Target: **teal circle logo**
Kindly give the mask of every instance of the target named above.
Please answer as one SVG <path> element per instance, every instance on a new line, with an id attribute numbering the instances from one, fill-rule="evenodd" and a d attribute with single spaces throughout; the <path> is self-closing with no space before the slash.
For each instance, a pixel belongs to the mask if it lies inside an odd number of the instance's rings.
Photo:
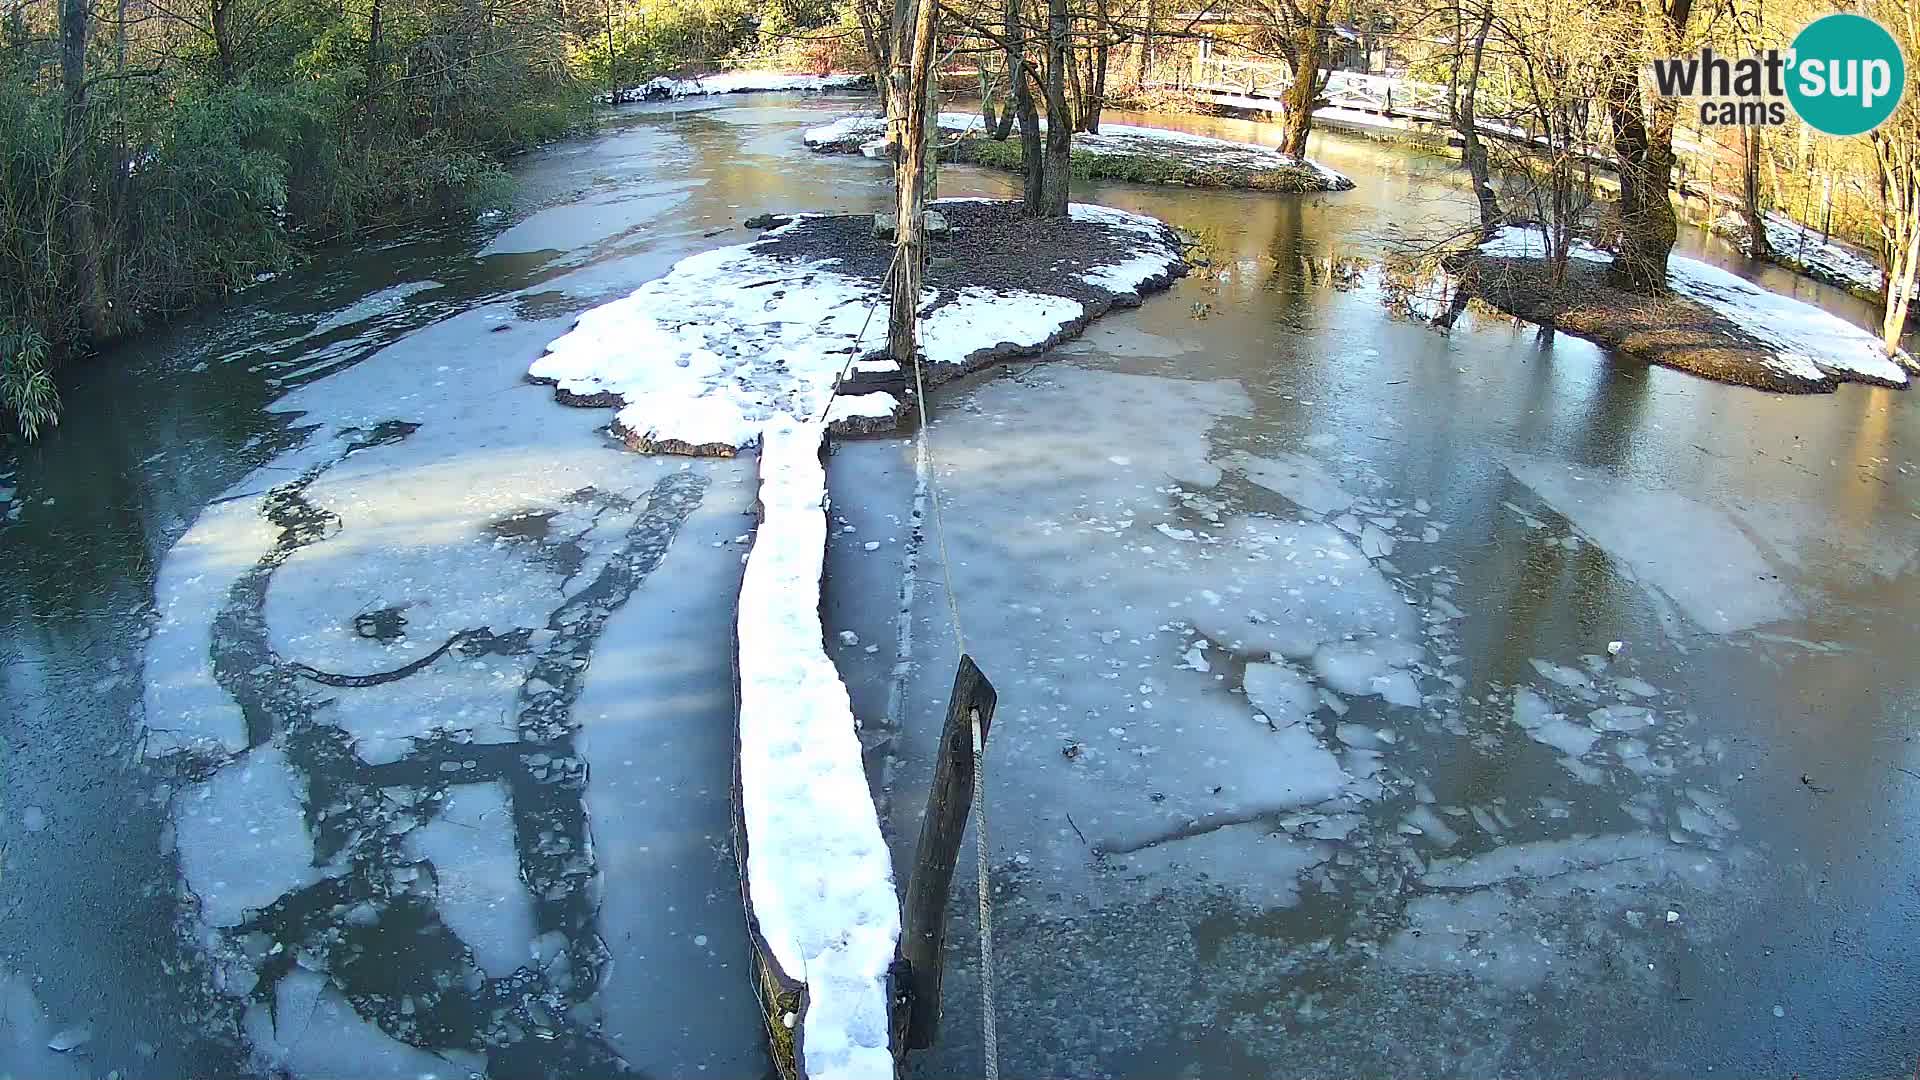
<path id="1" fill-rule="evenodd" d="M 1892 115 L 1905 91 L 1907 76 L 1905 60 L 1894 37 L 1875 20 L 1855 14 L 1832 14 L 1814 21 L 1801 31 L 1792 44 L 1787 82 L 1788 97 L 1796 113 L 1813 129 L 1833 136 L 1853 136 L 1871 131 Z"/>

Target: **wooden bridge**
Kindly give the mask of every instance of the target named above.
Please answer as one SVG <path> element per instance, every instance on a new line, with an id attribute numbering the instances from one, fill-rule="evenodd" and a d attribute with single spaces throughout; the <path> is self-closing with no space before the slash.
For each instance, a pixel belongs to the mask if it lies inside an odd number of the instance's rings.
<path id="1" fill-rule="evenodd" d="M 1386 118 L 1400 118 L 1442 124 L 1448 123 L 1447 87 L 1397 77 L 1348 71 L 1332 71 L 1323 94 L 1324 102 L 1315 111 L 1331 108 L 1351 110 Z M 1293 81 L 1290 68 L 1283 63 L 1232 58 L 1214 53 L 1209 42 L 1203 42 L 1194 60 L 1191 82 L 1184 88 L 1201 94 L 1224 106 L 1277 112 L 1282 110 L 1282 99 Z"/>

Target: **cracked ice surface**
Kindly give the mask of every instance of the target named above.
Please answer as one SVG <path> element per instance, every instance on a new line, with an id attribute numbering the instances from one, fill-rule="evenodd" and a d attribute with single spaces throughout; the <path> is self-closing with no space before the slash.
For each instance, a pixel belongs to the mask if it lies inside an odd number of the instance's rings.
<path id="1" fill-rule="evenodd" d="M 1320 685 L 1303 666 L 1321 654 L 1350 691 L 1375 694 L 1374 678 L 1412 678 L 1402 666 L 1420 653 L 1418 627 L 1404 599 L 1341 532 L 1325 524 L 1257 514 L 1224 514 L 1205 488 L 1220 477 L 1208 433 L 1221 418 L 1245 414 L 1248 399 L 1237 383 L 1189 381 L 1058 367 L 1022 380 L 983 385 L 933 425 L 946 535 L 970 647 L 1000 688 L 1003 717 L 995 726 L 995 806 L 1025 820 L 1017 871 L 1067 891 L 1099 896 L 1125 884 L 1102 870 L 1180 866 L 1180 880 L 1211 882 L 1272 904 L 1290 903 L 1296 872 L 1327 857 L 1314 842 L 1276 830 L 1277 815 L 1302 808 L 1351 806 L 1377 792 L 1371 756 L 1338 742 L 1322 718 Z M 923 639 L 921 694 L 943 696 L 950 662 L 923 655 L 947 640 L 943 616 Z M 1038 490 L 1060 495 L 1036 503 Z"/>
<path id="2" fill-rule="evenodd" d="M 726 1070 L 753 1014 L 745 966 L 718 958 L 743 952 L 737 879 L 725 851 L 727 757 L 704 732 L 656 728 L 642 751 L 613 739 L 574 748 L 572 734 L 615 710 L 574 716 L 602 628 L 649 576 L 715 478 L 735 477 L 702 541 L 735 534 L 748 492 L 735 467 L 638 457 L 609 442 L 588 414 L 558 408 L 524 383 L 525 359 L 503 348 L 448 374 L 445 352 L 498 324 L 504 309 L 482 306 L 414 333 L 348 370 L 298 389 L 280 403 L 320 422 L 308 438 L 214 502 L 161 564 L 156 591 L 161 617 L 146 660 L 146 750 L 157 769 L 186 772 L 170 804 L 184 889 L 200 898 L 198 923 L 182 927 L 214 968 L 213 988 L 251 1008 L 237 1031 L 208 1016 L 212 1035 L 248 1041 L 263 1068 L 305 1077 L 469 1075 L 487 1067 L 468 1050 L 533 1053 L 576 1076 L 617 1072 L 616 1035 L 663 1074 L 709 1062 Z M 598 870 L 591 817 L 611 844 L 640 833 L 646 804 L 618 780 L 644 757 L 648 782 L 666 789 L 718 782 L 718 806 L 695 859 Z M 604 1010 L 601 975 L 646 967 L 645 941 L 657 927 L 692 939 L 691 922 L 715 948 L 674 968 L 680 993 L 653 994 L 644 1013 Z M 683 568 L 671 594 L 681 608 L 727 611 L 739 568 L 737 552 L 709 549 Z M 676 688 L 608 679 L 626 710 L 676 708 Z M 675 642 L 658 610 L 645 616 L 645 636 Z M 726 694 L 725 671 L 696 672 L 697 687 Z M 584 751 L 612 750 L 589 781 Z M 621 1021 L 617 1034 L 597 1028 L 603 1014 Z M 592 674 L 620 673 L 619 653 Z"/>

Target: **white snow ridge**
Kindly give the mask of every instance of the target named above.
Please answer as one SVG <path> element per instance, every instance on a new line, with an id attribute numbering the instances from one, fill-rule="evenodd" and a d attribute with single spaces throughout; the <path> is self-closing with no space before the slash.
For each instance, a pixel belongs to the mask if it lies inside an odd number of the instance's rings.
<path id="1" fill-rule="evenodd" d="M 803 1071 L 812 1079 L 890 1076 L 887 975 L 900 930 L 890 859 L 867 783 L 848 694 L 824 648 L 819 611 L 826 537 L 826 477 L 820 459 L 823 431 L 817 423 L 786 421 L 768 425 L 763 434 L 760 459 L 762 521 L 744 575 L 738 611 L 740 783 L 747 847 L 747 892 L 760 933 L 784 973 L 807 984 Z"/>

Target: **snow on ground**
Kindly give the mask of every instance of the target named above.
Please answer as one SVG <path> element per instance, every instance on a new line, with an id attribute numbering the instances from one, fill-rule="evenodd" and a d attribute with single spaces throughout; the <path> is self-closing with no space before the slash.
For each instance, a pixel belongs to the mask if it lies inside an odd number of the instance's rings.
<path id="1" fill-rule="evenodd" d="M 1698 302 L 1777 350 L 1766 362 L 1788 377 L 1820 383 L 1834 376 L 1905 387 L 1912 360 L 1903 352 L 1890 359 L 1878 336 L 1821 309 L 1762 288 L 1726 270 L 1677 253 L 1668 258 L 1668 282 L 1675 293 Z M 1482 253 L 1498 257 L 1545 257 L 1545 238 L 1538 229 L 1510 225 L 1478 247 Z M 1578 240 L 1569 255 L 1590 262 L 1611 263 L 1610 254 Z"/>
<path id="2" fill-rule="evenodd" d="M 1166 129 L 1106 123 L 1097 134 L 1074 133 L 1073 148 L 1103 155 L 1150 156 L 1182 156 L 1197 164 L 1257 170 L 1305 165 L 1318 173 L 1332 191 L 1352 188 L 1351 178 L 1312 160 L 1285 155 L 1268 146 L 1238 142 Z M 844 151 L 855 149 L 875 157 L 884 145 L 886 123 L 884 117 L 856 113 L 804 132 L 804 144 L 817 151 Z M 954 135 L 982 129 L 983 119 L 978 114 L 940 113 L 938 121 L 941 132 Z"/>
<path id="3" fill-rule="evenodd" d="M 579 398 L 610 394 L 625 402 L 616 419 L 621 428 L 648 444 L 682 444 L 695 452 L 728 453 L 754 444 L 760 427 L 777 415 L 818 420 L 848 360 L 884 343 L 885 318 L 869 319 L 881 297 L 876 287 L 833 270 L 834 260 L 788 260 L 761 254 L 758 242 L 710 251 L 680 261 L 668 275 L 645 284 L 628 297 L 589 310 L 531 366 L 530 375 Z M 894 416 L 901 403 L 888 393 L 839 397 L 830 419 Z M 808 220 L 803 215 L 774 233 L 790 231 Z M 1017 309 L 1021 298 L 1009 298 L 1009 306 Z"/>
<path id="4" fill-rule="evenodd" d="M 1077 133 L 1074 137 L 1074 147 L 1096 153 L 1131 155 L 1172 154 L 1185 157 L 1197 163 L 1235 168 L 1268 169 L 1283 166 L 1305 165 L 1318 173 L 1332 190 L 1351 189 L 1354 185 L 1349 177 L 1310 159 L 1292 157 L 1267 146 L 1243 143 L 1166 129 L 1105 123 L 1097 134 Z"/>
<path id="5" fill-rule="evenodd" d="M 803 144 L 816 152 L 857 150 L 877 140 L 884 144 L 886 121 L 884 115 L 856 113 L 841 117 L 829 123 L 806 130 L 802 136 Z M 944 134 L 956 134 L 983 129 L 984 119 L 978 114 L 943 112 L 936 117 L 939 128 Z"/>
<path id="6" fill-rule="evenodd" d="M 679 79 L 661 76 L 639 86 L 620 91 L 621 102 L 670 99 L 699 96 L 754 92 L 807 91 L 816 92 L 857 89 L 870 84 L 870 77 L 862 74 L 823 75 L 756 71 L 733 71 Z"/>
<path id="7" fill-rule="evenodd" d="M 643 446 L 725 455 L 753 444 L 761 427 L 776 418 L 819 420 L 848 361 L 883 345 L 886 323 L 877 285 L 838 271 L 833 258 L 799 259 L 767 254 L 763 240 L 692 256 L 627 297 L 588 311 L 532 365 L 529 374 L 576 398 L 619 401 L 616 424 Z M 923 349 L 935 363 L 960 364 L 996 347 L 1028 352 L 1058 337 L 1089 310 L 1081 301 L 1028 291 L 967 288 L 950 297 L 928 288 L 922 297 L 929 314 L 922 329 Z M 1104 207 L 1074 204 L 1073 217 L 1136 233 L 1139 251 L 1115 263 L 1087 270 L 1081 280 L 1114 294 L 1134 294 L 1148 281 L 1163 277 L 1182 262 L 1165 229 L 1155 220 Z M 885 391 L 833 397 L 829 423 L 869 421 L 888 427 L 904 403 Z M 805 226 L 804 215 L 767 235 L 772 238 Z"/>
<path id="8" fill-rule="evenodd" d="M 747 844 L 747 893 L 760 930 L 782 970 L 809 988 L 804 1043 L 805 1073 L 817 1079 L 890 1076 L 887 975 L 900 929 L 889 855 L 870 794 L 847 690 L 825 652 L 819 612 L 826 539 L 826 477 L 820 458 L 824 431 L 818 423 L 786 422 L 766 427 L 760 456 L 762 520 L 744 574 L 738 608 L 740 785 Z"/>
<path id="9" fill-rule="evenodd" d="M 1775 256 L 1792 264 L 1809 276 L 1859 293 L 1878 294 L 1884 284 L 1884 273 L 1873 256 L 1834 239 L 1777 211 L 1765 214 L 1764 225 L 1770 247 Z M 1743 214 L 1728 212 L 1713 222 L 1713 231 L 1738 237 L 1744 246 L 1748 227 Z"/>

